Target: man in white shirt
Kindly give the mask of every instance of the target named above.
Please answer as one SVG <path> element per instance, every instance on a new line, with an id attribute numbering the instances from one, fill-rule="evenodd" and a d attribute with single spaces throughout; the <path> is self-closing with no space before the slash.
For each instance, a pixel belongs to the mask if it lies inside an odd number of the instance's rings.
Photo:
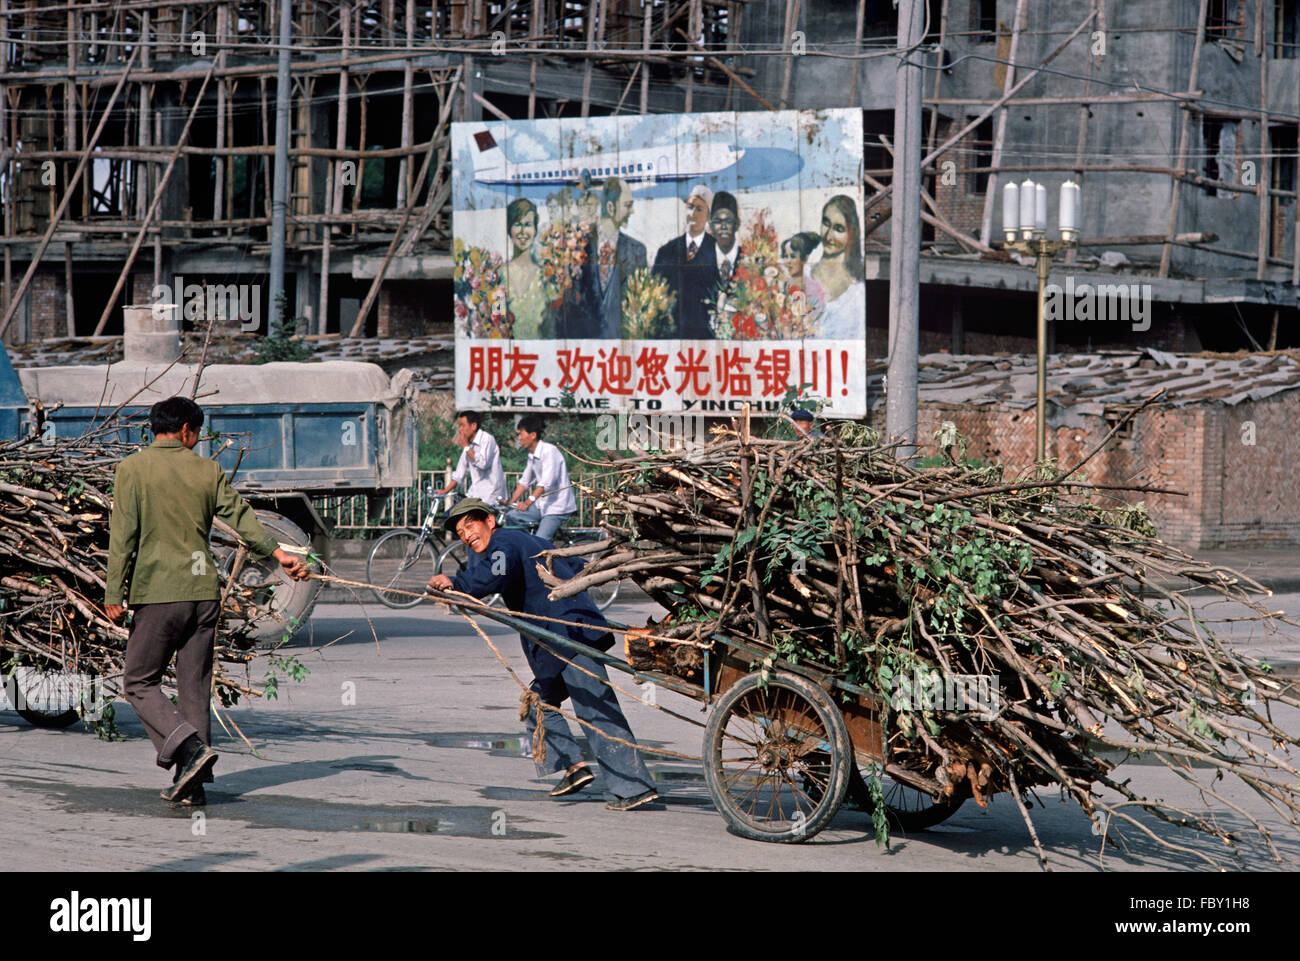
<path id="1" fill-rule="evenodd" d="M 458 414 L 456 421 L 456 439 L 463 449 L 449 484 L 434 493 L 438 496 L 445 495 L 469 480 L 466 496 L 480 499 L 492 506 L 505 500 L 505 478 L 500 459 L 498 444 L 490 433 L 480 428 L 479 413 L 472 411 L 463 411 Z"/>
<path id="2" fill-rule="evenodd" d="M 576 501 L 569 479 L 566 462 L 558 448 L 542 439 L 546 424 L 540 416 L 531 414 L 523 416 L 518 423 L 517 442 L 529 453 L 526 469 L 510 499 L 510 507 L 519 506 L 506 515 L 506 526 L 537 525 L 536 535 L 550 542 L 557 529 L 577 511 Z"/>

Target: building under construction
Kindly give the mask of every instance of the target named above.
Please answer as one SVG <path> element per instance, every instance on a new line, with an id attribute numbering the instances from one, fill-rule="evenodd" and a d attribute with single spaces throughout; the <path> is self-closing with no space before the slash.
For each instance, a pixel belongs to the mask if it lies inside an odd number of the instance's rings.
<path id="1" fill-rule="evenodd" d="M 1296 182 L 1300 102 L 1300 9 L 1297 0 L 1057 0 L 929 0 L 924 41 L 907 55 L 925 66 L 921 350 L 1025 350 L 1033 339 L 1033 272 L 1001 250 L 1000 187 L 1029 176 L 1055 190 L 1067 177 L 1083 185 L 1082 246 L 1054 268 L 1105 282 L 1151 284 L 1150 327 L 1112 320 L 1053 324 L 1053 337 L 1064 351 L 1123 345 L 1183 350 L 1285 347 L 1300 341 Z M 449 124 L 457 120 L 858 106 L 864 111 L 868 352 L 885 352 L 891 162 L 898 18 L 892 0 L 579 0 L 300 2 L 292 3 L 287 271 L 288 311 L 314 334 L 397 337 L 450 330 Z M 265 289 L 269 260 L 280 0 L 205 2 L 0 0 L 0 169 L 4 215 L 3 311 L 6 343 L 120 332 L 122 304 L 151 302 L 157 285 L 245 285 Z"/>

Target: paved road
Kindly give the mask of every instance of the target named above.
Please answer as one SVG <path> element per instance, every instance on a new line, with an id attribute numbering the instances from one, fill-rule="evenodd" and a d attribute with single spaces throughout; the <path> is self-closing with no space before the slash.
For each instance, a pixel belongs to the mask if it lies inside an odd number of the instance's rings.
<path id="1" fill-rule="evenodd" d="M 814 841 L 795 846 L 761 844 L 730 835 L 710 802 L 699 764 L 669 759 L 649 762 L 667 802 L 661 809 L 620 814 L 606 810 L 597 792 L 555 802 L 521 750 L 516 685 L 461 619 L 434 611 L 369 611 L 382 642 L 376 647 L 359 607 L 328 604 L 318 609 L 310 637 L 292 650 L 313 672 L 303 684 L 285 683 L 279 700 L 239 708 L 230 715 L 261 755 L 215 726 L 221 759 L 203 818 L 171 809 L 156 796 L 166 776 L 153 765 L 151 748 L 129 706 L 118 704 L 124 741 L 106 744 L 74 728 L 61 732 L 32 729 L 9 709 L 0 710 L 0 840 L 7 869 L 159 870 L 486 869 L 935 870 L 1034 871 L 1038 864 L 1012 800 L 1000 795 L 986 811 L 969 803 L 943 826 L 876 848 L 867 814 L 847 808 Z M 1191 855 L 1167 852 L 1135 830 L 1100 854 L 1100 840 L 1078 809 L 1050 794 L 1031 812 L 1054 869 L 1079 871 L 1155 868 L 1175 870 L 1201 867 Z M 641 743 L 694 754 L 699 752 L 700 729 L 621 697 Z M 1199 805 L 1170 774 L 1150 764 L 1123 767 L 1137 789 Z M 1280 661 L 1296 662 L 1297 638 L 1246 637 L 1241 639 Z M 487 630 L 513 665 L 527 677 L 516 635 L 492 625 Z M 1157 824 L 1152 830 L 1196 850 L 1218 853 L 1215 843 Z M 658 703 L 702 719 L 697 704 L 661 691 Z M 639 623 L 654 608 L 644 603 L 616 606 L 614 616 Z M 1283 826 L 1275 834 L 1288 856 L 1300 862 L 1300 846 Z M 1271 867 L 1257 844 L 1246 843 L 1250 867 Z M 1256 812 L 1261 805 L 1232 784 L 1230 798 Z M 1275 598 L 1278 607 L 1300 615 L 1300 594 Z"/>

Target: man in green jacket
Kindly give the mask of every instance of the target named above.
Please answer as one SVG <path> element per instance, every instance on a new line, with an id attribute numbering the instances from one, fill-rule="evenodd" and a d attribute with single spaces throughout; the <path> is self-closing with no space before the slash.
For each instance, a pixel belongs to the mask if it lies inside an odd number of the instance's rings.
<path id="1" fill-rule="evenodd" d="M 210 747 L 210 703 L 216 626 L 220 607 L 217 570 L 208 546 L 214 514 L 232 526 L 256 556 L 273 556 L 290 577 L 304 580 L 310 573 L 304 561 L 283 550 L 231 485 L 218 462 L 193 454 L 203 420 L 202 408 L 187 398 L 173 397 L 155 404 L 149 414 L 154 443 L 124 459 L 116 468 L 105 598 L 105 615 L 118 624 L 126 614 L 124 588 L 129 578 L 129 601 L 134 611 L 124 670 L 124 692 L 155 745 L 159 767 L 175 769 L 174 785 L 161 793 L 166 800 L 184 804 L 205 804 L 203 787 L 218 756 Z M 162 694 L 161 680 L 175 653 L 178 705 Z"/>

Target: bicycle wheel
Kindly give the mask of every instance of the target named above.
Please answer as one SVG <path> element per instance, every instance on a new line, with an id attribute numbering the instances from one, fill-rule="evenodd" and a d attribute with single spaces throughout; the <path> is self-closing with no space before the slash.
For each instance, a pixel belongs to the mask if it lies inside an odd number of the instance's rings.
<path id="1" fill-rule="evenodd" d="M 613 604 L 620 591 L 621 581 L 613 580 L 587 589 L 586 593 L 602 612 Z M 595 540 L 604 539 L 601 537 L 579 536 L 570 539 L 569 543 L 574 545 L 591 542 Z M 586 556 L 587 563 L 592 563 L 604 556 L 607 552 Z"/>
<path id="2" fill-rule="evenodd" d="M 612 580 L 588 589 L 587 592 L 599 610 L 603 611 L 613 604 L 619 593 L 621 584 L 620 580 Z M 592 562 L 604 556 L 605 552 L 591 556 L 590 561 Z"/>
<path id="3" fill-rule="evenodd" d="M 429 580 L 437 570 L 434 547 L 419 531 L 400 529 L 387 533 L 374 544 L 367 560 L 367 579 L 377 600 L 386 606 L 395 609 L 406 609 L 418 605 Z"/>
<path id="4" fill-rule="evenodd" d="M 458 540 L 441 553 L 437 562 L 437 573 L 453 578 L 467 567 L 469 554 L 466 545 Z M 494 594 L 483 600 L 485 604 L 494 607 L 504 606 L 504 602 L 500 594 Z"/>

